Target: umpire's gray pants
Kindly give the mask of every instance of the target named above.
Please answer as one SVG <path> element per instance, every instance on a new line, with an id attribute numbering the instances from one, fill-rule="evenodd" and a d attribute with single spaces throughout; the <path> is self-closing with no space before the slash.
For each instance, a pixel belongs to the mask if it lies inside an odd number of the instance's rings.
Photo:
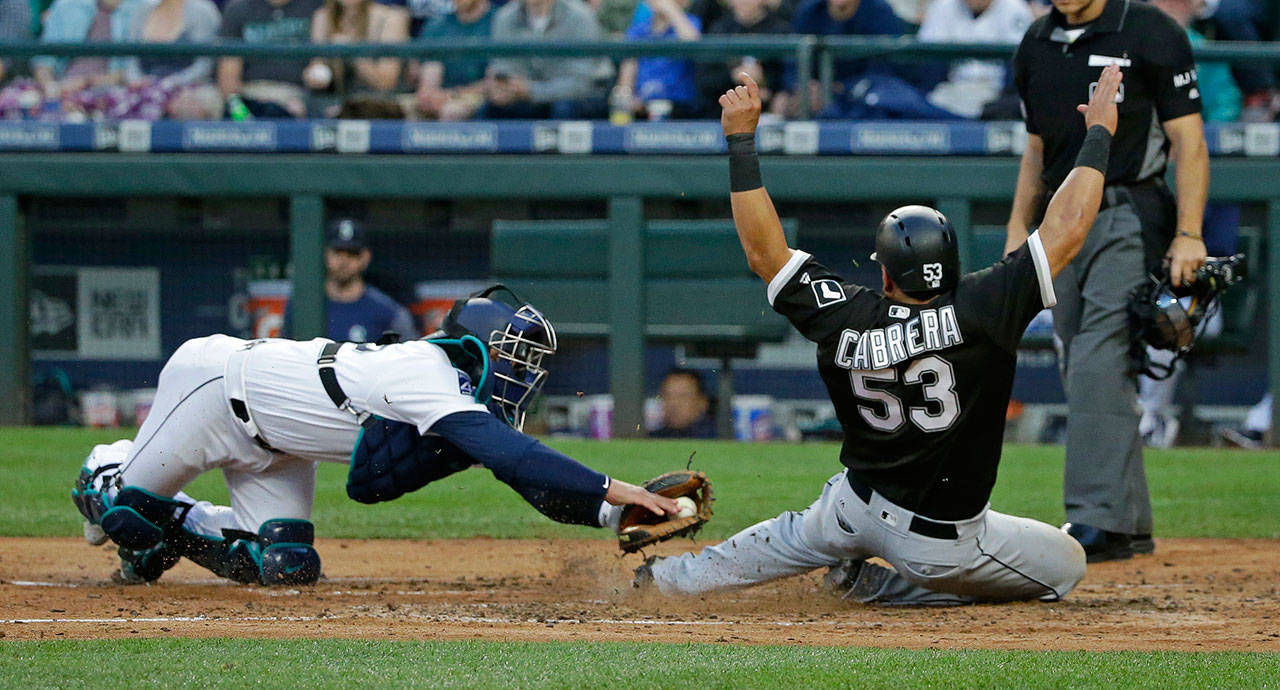
<path id="1" fill-rule="evenodd" d="M 1060 366 L 1068 405 L 1064 498 L 1067 520 L 1107 530 L 1132 534 L 1152 532 L 1152 514 L 1143 461 L 1135 376 L 1129 372 L 1128 352 L 1130 340 L 1127 309 L 1129 293 L 1144 280 L 1144 259 L 1140 220 L 1130 205 L 1120 205 L 1100 212 L 1078 256 L 1056 277 L 1054 287 L 1059 302 L 1053 311 Z"/>

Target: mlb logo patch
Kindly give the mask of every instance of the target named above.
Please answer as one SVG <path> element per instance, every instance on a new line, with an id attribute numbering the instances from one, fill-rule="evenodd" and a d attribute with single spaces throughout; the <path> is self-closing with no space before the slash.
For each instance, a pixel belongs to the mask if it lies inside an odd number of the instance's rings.
<path id="1" fill-rule="evenodd" d="M 816 303 L 819 308 L 822 308 L 845 301 L 846 297 L 843 287 L 838 281 L 829 279 L 812 280 L 811 287 L 815 296 Z"/>
<path id="2" fill-rule="evenodd" d="M 460 393 L 469 396 L 474 396 L 474 387 L 469 377 L 465 373 L 455 370 L 457 374 Z"/>

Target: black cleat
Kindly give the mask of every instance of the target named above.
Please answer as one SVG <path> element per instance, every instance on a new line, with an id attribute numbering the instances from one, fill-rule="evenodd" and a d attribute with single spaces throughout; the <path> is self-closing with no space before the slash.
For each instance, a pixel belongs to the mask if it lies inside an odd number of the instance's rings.
<path id="1" fill-rule="evenodd" d="M 1139 555 L 1152 554 L 1155 549 L 1154 541 L 1151 533 L 1146 533 L 1142 534 L 1135 534 L 1131 536 L 1131 546 L 1135 555 Z"/>
<path id="2" fill-rule="evenodd" d="M 652 566 L 664 557 L 658 556 L 650 556 L 639 566 L 634 570 L 633 588 L 645 591 L 651 590 L 656 588 L 652 571 Z"/>
<path id="3" fill-rule="evenodd" d="M 1106 531 L 1089 525 L 1081 524 L 1067 523 L 1063 525 L 1062 530 L 1077 540 L 1085 550 L 1087 563 L 1129 559 L 1133 557 L 1134 551 L 1132 536 L 1123 533 Z"/>

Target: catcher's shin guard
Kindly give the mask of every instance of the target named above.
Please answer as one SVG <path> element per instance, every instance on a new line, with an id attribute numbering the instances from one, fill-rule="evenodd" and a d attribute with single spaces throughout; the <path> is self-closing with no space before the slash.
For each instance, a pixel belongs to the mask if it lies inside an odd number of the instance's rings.
<path id="1" fill-rule="evenodd" d="M 187 533 L 180 540 L 182 554 L 218 575 L 243 584 L 258 583 L 265 585 L 314 584 L 320 577 L 320 557 L 313 547 L 314 531 L 313 524 L 305 520 L 273 519 L 263 523 L 257 534 L 238 530 L 224 530 L 222 539 Z"/>
<path id="2" fill-rule="evenodd" d="M 274 519 L 266 522 L 260 527 L 258 538 L 263 548 L 260 565 L 260 582 L 265 585 L 288 584 L 314 584 L 321 575 L 320 558 L 314 547 L 314 525 L 308 521 L 293 519 Z"/>
<path id="3" fill-rule="evenodd" d="M 119 491 L 112 507 L 103 514 L 100 521 L 101 528 L 117 545 L 128 550 L 141 551 L 155 547 L 165 538 L 166 534 L 178 531 L 191 504 L 159 496 L 139 487 L 127 486 Z"/>

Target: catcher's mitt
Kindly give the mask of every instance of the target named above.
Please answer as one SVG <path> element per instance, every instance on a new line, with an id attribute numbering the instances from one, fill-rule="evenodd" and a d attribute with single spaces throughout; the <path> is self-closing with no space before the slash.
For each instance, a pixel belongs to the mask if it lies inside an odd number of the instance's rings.
<path id="1" fill-rule="evenodd" d="M 619 546 L 625 553 L 632 553 L 650 545 L 676 537 L 694 534 L 711 518 L 714 499 L 711 483 L 704 473 L 696 471 L 678 471 L 664 474 L 643 484 L 644 489 L 669 498 L 689 497 L 697 506 L 694 515 L 683 517 L 659 516 L 642 506 L 628 505 L 623 510 L 619 525 Z"/>

